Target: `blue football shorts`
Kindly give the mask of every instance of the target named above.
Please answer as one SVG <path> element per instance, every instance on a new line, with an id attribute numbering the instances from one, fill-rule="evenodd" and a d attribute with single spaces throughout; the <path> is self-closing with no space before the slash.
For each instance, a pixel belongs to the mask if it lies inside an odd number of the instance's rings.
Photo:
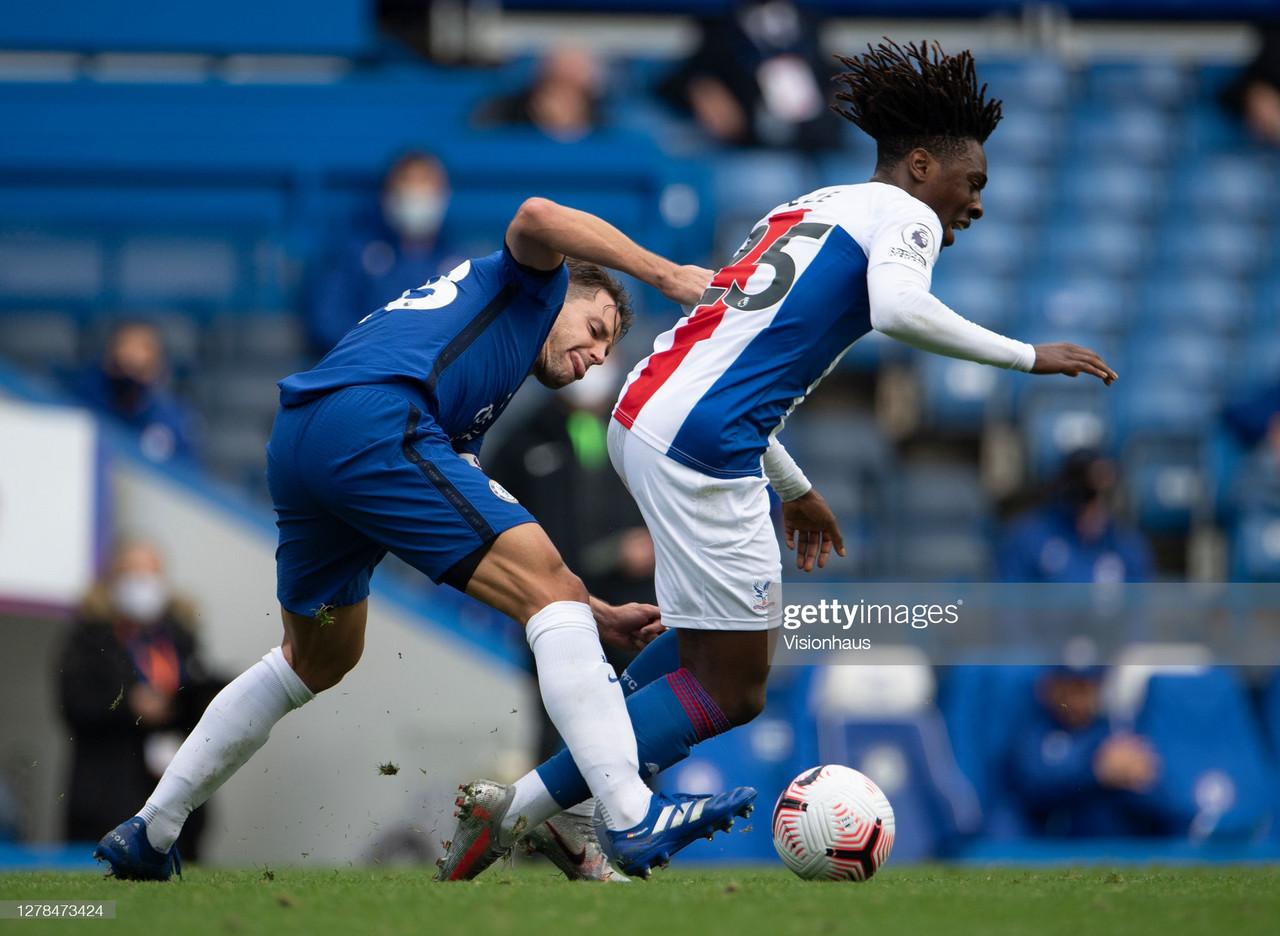
<path id="1" fill-rule="evenodd" d="M 362 386 L 341 389 L 296 407 L 282 407 L 277 414 L 268 448 L 268 484 L 277 514 L 277 596 L 285 610 L 309 616 L 323 605 L 340 607 L 358 603 L 368 596 L 371 572 L 389 550 L 439 583 L 453 566 L 490 543 L 504 530 L 535 520 L 502 487 L 455 453 L 446 435 L 412 393 L 396 387 Z"/>

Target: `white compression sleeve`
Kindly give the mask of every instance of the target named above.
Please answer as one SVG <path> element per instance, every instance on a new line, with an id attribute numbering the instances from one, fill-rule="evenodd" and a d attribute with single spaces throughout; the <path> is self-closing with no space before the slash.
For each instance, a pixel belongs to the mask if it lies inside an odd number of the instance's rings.
<path id="1" fill-rule="evenodd" d="M 1033 345 L 1006 337 L 967 320 L 930 294 L 920 273 L 900 263 L 881 263 L 871 268 L 867 274 L 871 324 L 878 331 L 906 344 L 934 353 L 1027 372 L 1034 366 L 1036 355 Z"/>
<path id="2" fill-rule="evenodd" d="M 798 465 L 775 436 L 770 441 L 762 460 L 762 466 L 766 477 L 782 501 L 787 502 L 797 499 L 807 493 L 813 487 Z"/>

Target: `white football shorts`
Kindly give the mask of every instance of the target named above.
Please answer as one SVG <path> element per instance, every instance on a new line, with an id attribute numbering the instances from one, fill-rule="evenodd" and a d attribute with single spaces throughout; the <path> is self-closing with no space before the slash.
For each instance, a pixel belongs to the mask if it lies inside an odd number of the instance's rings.
<path id="1" fill-rule="evenodd" d="M 715 630 L 763 630 L 780 625 L 781 553 L 771 517 L 767 481 L 762 477 L 718 479 L 694 470 L 658 451 L 613 419 L 608 428 L 608 448 L 613 465 L 637 503 L 654 542 L 656 558 L 655 586 L 663 623 L 670 627 Z"/>

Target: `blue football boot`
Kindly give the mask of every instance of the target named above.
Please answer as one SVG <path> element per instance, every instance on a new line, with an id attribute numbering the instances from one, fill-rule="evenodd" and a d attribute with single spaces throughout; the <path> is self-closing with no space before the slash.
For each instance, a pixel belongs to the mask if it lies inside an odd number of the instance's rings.
<path id="1" fill-rule="evenodd" d="M 144 880 L 167 881 L 175 871 L 181 878 L 181 864 L 176 847 L 171 847 L 167 853 L 158 852 L 148 841 L 146 833 L 146 823 L 140 816 L 136 816 L 113 829 L 100 841 L 93 854 L 98 861 L 107 861 L 110 865 L 109 876 L 127 880 Z"/>
<path id="2" fill-rule="evenodd" d="M 716 831 L 730 829 L 735 816 L 747 816 L 752 810 L 757 791 L 750 787 L 740 787 L 719 795 L 654 794 L 648 814 L 637 826 L 627 830 L 609 832 L 614 860 L 623 872 L 631 876 L 648 877 L 653 866 L 666 866 L 672 856 L 698 838 L 711 839 Z"/>

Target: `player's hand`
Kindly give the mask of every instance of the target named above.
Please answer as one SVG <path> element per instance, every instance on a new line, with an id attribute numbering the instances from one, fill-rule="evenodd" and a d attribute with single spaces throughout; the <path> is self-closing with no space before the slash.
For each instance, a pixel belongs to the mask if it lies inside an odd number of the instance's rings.
<path id="1" fill-rule="evenodd" d="M 660 282 L 655 284 L 667 298 L 684 306 L 692 306 L 697 305 L 714 275 L 714 271 L 694 265 L 674 266 Z"/>
<path id="2" fill-rule="evenodd" d="M 1106 738 L 1099 746 L 1093 758 L 1093 769 L 1100 784 L 1106 788 L 1126 790 L 1139 793 L 1146 792 L 1154 784 L 1160 773 L 1160 760 L 1147 738 L 1127 733 L 1117 733 Z"/>
<path id="3" fill-rule="evenodd" d="M 1035 344 L 1036 359 L 1031 374 L 1064 374 L 1071 377 L 1075 377 L 1082 373 L 1096 376 L 1109 386 L 1119 376 L 1103 360 L 1097 353 L 1088 348 L 1067 342 Z"/>
<path id="4" fill-rule="evenodd" d="M 130 709 L 137 717 L 142 724 L 150 726 L 161 725 L 171 721 L 174 715 L 174 707 L 171 697 L 160 692 L 143 682 L 137 682 L 128 689 L 127 698 Z"/>
<path id="5" fill-rule="evenodd" d="M 660 611 L 657 606 L 634 602 L 619 606 L 610 605 L 593 597 L 591 603 L 601 642 L 625 651 L 638 651 L 666 630 L 660 619 Z"/>
<path id="6" fill-rule="evenodd" d="M 807 493 L 796 499 L 782 504 L 785 543 L 788 549 L 797 549 L 797 568 L 807 572 L 812 570 L 816 561 L 818 568 L 824 568 L 833 546 L 838 555 L 845 556 L 846 552 L 836 519 L 825 500 L 816 490 L 811 488 Z"/>

